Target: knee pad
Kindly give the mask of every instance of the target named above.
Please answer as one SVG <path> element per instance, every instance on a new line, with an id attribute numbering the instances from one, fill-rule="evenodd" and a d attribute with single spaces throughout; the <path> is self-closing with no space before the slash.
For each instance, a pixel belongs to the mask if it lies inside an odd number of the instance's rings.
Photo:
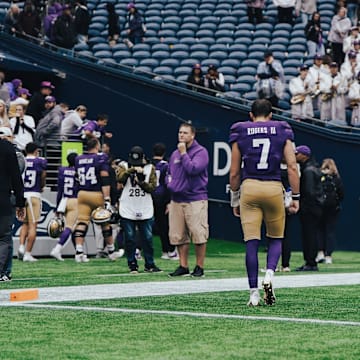
<path id="1" fill-rule="evenodd" d="M 111 227 L 107 227 L 109 228 L 102 229 L 102 234 L 104 238 L 105 239 L 112 236 L 112 229 Z"/>
<path id="2" fill-rule="evenodd" d="M 80 238 L 84 238 L 86 235 L 88 229 L 88 225 L 85 223 L 79 223 L 77 224 L 72 236 L 73 239 Z M 80 228 L 78 227 L 81 226 Z"/>

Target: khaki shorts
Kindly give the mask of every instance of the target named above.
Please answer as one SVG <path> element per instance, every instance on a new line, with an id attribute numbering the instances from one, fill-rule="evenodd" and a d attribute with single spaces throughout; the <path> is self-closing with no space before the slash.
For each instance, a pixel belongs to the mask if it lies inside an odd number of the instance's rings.
<path id="1" fill-rule="evenodd" d="M 245 241 L 253 239 L 261 239 L 261 229 L 262 221 L 264 220 L 266 227 L 266 236 L 273 238 L 284 238 L 285 217 L 284 196 L 283 187 L 280 181 L 262 181 L 251 179 L 245 179 L 241 186 L 240 205 L 240 217 Z"/>
<path id="2" fill-rule="evenodd" d="M 76 222 L 78 215 L 78 203 L 77 198 L 68 198 L 66 203 L 65 222 L 67 228 L 73 229 L 74 226 Z"/>
<path id="3" fill-rule="evenodd" d="M 89 224 L 91 216 L 92 211 L 98 207 L 104 205 L 104 200 L 102 192 L 98 192 L 86 191 L 81 190 L 78 194 L 78 216 L 77 223 L 82 223 Z"/>
<path id="4" fill-rule="evenodd" d="M 35 197 L 30 197 L 26 199 L 25 212 L 25 217 L 23 222 L 26 223 L 36 223 L 40 220 L 42 208 L 42 202 L 41 198 Z"/>
<path id="5" fill-rule="evenodd" d="M 209 234 L 208 217 L 208 200 L 201 200 L 188 203 L 179 203 L 171 201 L 169 209 L 169 233 L 170 243 L 173 245 L 189 244 L 191 240 L 195 244 L 203 244 L 207 242 Z"/>

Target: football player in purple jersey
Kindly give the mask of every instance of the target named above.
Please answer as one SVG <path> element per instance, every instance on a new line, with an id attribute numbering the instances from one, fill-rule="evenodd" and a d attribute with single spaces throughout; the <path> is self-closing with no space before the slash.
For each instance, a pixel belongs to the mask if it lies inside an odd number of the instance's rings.
<path id="1" fill-rule="evenodd" d="M 80 263 L 89 261 L 83 247 L 85 237 L 91 217 L 92 211 L 99 207 L 111 208 L 110 197 L 110 183 L 108 158 L 106 154 L 99 154 L 100 146 L 99 140 L 94 137 L 88 140 L 87 145 L 88 153 L 76 157 L 75 162 L 75 169 L 78 182 L 78 217 L 73 236 L 76 244 L 76 250 L 75 261 Z M 114 261 L 118 257 L 114 253 L 114 246 L 112 234 L 112 229 L 109 223 L 101 223 L 103 238 L 104 236 L 107 246 L 109 260 Z"/>
<path id="2" fill-rule="evenodd" d="M 26 156 L 26 169 L 23 174 L 24 186 L 24 196 L 26 200 L 26 216 L 20 230 L 18 256 L 19 260 L 22 260 L 26 262 L 34 262 L 38 260 L 31 255 L 32 249 L 36 240 L 37 224 L 40 219 L 41 213 L 41 207 L 42 203 L 41 198 L 41 193 L 45 185 L 47 160 L 39 156 L 37 144 L 30 142 L 25 146 Z M 25 241 L 26 243 L 26 249 L 25 246 Z"/>
<path id="3" fill-rule="evenodd" d="M 108 121 L 108 115 L 104 114 L 99 114 L 96 120 L 91 120 L 87 122 L 82 126 L 80 130 L 83 137 L 87 139 L 94 137 L 100 139 L 104 137 L 108 139 L 112 138 L 112 133 L 105 130 L 106 125 L 107 127 Z"/>
<path id="4" fill-rule="evenodd" d="M 77 219 L 78 204 L 77 201 L 77 184 L 75 180 L 75 159 L 78 154 L 74 153 L 71 153 L 67 155 L 68 166 L 62 167 L 59 168 L 58 181 L 57 206 L 56 212 L 58 216 L 65 216 L 65 227 L 56 246 L 51 250 L 50 255 L 60 261 L 64 260 L 61 255 L 61 251 L 72 232 Z"/>
<path id="5" fill-rule="evenodd" d="M 263 219 L 266 226 L 266 235 L 268 239 L 268 250 L 266 272 L 263 282 L 265 304 L 272 305 L 275 301 L 275 295 L 273 289 L 273 276 L 280 256 L 285 223 L 284 190 L 281 181 L 281 173 L 280 166 L 282 159 L 286 161 L 289 181 L 292 191 L 292 200 L 288 209 L 289 213 L 296 213 L 299 209 L 299 177 L 293 145 L 293 132 L 290 126 L 284 121 L 271 121 L 272 107 L 270 101 L 263 99 L 257 99 L 252 105 L 250 115 L 251 121 L 234 123 L 230 131 L 230 141 L 232 148 L 230 175 L 231 201 L 234 215 L 240 218 L 246 244 L 246 265 L 250 290 L 250 300 L 247 305 L 254 306 L 260 305 L 260 296 L 258 288 L 258 249 L 261 237 L 261 227 Z"/>

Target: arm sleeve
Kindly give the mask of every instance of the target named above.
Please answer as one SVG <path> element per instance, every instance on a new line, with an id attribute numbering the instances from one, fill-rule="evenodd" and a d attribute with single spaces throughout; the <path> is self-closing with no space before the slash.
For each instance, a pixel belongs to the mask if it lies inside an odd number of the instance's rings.
<path id="1" fill-rule="evenodd" d="M 203 148 L 198 150 L 191 159 L 187 152 L 181 157 L 184 169 L 188 175 L 195 175 L 199 174 L 207 168 L 209 160 L 208 154 L 206 150 L 206 149 Z"/>

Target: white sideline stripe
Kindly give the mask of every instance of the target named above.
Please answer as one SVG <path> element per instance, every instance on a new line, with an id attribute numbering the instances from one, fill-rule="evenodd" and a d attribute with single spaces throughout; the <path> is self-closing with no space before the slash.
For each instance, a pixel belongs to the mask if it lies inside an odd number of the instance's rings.
<path id="1" fill-rule="evenodd" d="M 248 290 L 248 283 L 247 278 L 205 279 L 180 278 L 174 281 L 150 282 L 141 282 L 121 284 L 106 284 L 79 286 L 70 286 L 39 288 L 39 299 L 30 301 L 32 303 L 56 302 L 90 300 L 107 299 L 131 297 L 160 296 L 211 292 L 238 291 Z M 274 289 L 285 288 L 309 287 L 324 286 L 347 285 L 360 285 L 360 273 L 317 274 L 286 275 L 275 276 Z M 25 290 L 23 289 L 7 289 L 5 290 L 0 290 L 0 306 L 10 303 L 10 292 Z M 258 283 L 261 284 L 261 278 Z"/>
<path id="2" fill-rule="evenodd" d="M 350 326 L 360 326 L 360 322 L 347 321 L 327 320 L 303 318 L 276 317 L 272 316 L 252 316 L 229 314 L 217 314 L 193 312 L 177 311 L 155 310 L 134 309 L 118 308 L 90 307 L 92 306 L 67 306 L 57 305 L 35 304 L 23 304 L 18 306 L 47 309 L 85 311 L 104 312 L 132 313 L 139 314 L 169 315 L 172 316 L 184 316 L 201 318 L 229 319 L 259 321 L 273 321 L 302 323 L 313 324 L 331 325 Z"/>

